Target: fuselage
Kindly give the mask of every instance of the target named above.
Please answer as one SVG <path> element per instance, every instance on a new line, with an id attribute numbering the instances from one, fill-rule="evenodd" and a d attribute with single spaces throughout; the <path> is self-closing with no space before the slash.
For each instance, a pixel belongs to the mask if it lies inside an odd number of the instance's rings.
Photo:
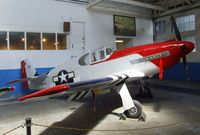
<path id="1" fill-rule="evenodd" d="M 46 86 L 42 87 L 43 88 L 51 86 L 58 85 L 64 83 L 70 83 L 89 80 L 93 79 L 100 78 L 107 76 L 116 75 L 123 73 L 137 71 L 144 73 L 144 77 L 152 76 L 153 75 L 159 73 L 160 69 L 160 59 L 162 59 L 162 69 L 166 69 L 174 65 L 180 61 L 180 58 L 186 55 L 194 49 L 194 44 L 186 41 L 181 41 L 172 40 L 168 41 L 157 43 L 142 45 L 123 49 L 114 51 L 110 54 L 105 56 L 104 59 L 94 61 L 93 62 L 91 58 L 87 59 L 90 61 L 86 64 L 82 65 L 79 62 L 80 59 L 72 59 L 72 62 L 64 63 L 50 71 L 48 75 Z M 91 57 L 93 52 L 90 52 L 90 55 L 87 57 Z M 130 80 L 134 80 L 134 78 L 130 78 Z M 54 82 L 58 80 L 61 82 Z M 106 54 L 106 49 L 104 51 Z M 98 52 L 98 50 L 95 51 Z"/>

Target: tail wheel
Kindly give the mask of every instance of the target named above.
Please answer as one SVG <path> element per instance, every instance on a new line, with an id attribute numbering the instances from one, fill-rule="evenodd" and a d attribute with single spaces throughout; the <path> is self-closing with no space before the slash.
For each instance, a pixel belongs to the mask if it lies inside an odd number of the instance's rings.
<path id="1" fill-rule="evenodd" d="M 142 106 L 140 102 L 136 100 L 133 100 L 135 107 L 133 107 L 125 111 L 124 112 L 125 115 L 129 118 L 139 118 L 141 116 L 142 112 Z"/>

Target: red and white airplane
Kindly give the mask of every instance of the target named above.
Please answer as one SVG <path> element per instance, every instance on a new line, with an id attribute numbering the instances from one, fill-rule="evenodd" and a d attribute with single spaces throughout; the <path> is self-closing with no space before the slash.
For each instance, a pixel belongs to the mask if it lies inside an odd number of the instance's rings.
<path id="1" fill-rule="evenodd" d="M 126 85 L 127 82 L 140 79 L 147 77 L 151 77 L 159 72 L 159 78 L 162 79 L 163 77 L 163 70 L 169 68 L 179 62 L 182 57 L 186 66 L 186 55 L 191 52 L 194 48 L 194 44 L 191 42 L 181 40 L 181 37 L 176 25 L 174 25 L 175 32 L 177 36 L 177 40 L 171 40 L 163 42 L 136 46 L 136 47 L 127 48 L 120 50 L 115 50 L 109 47 L 107 47 L 92 51 L 82 56 L 76 60 L 69 61 L 53 69 L 48 73 L 44 75 L 39 76 L 34 68 L 30 64 L 27 59 L 21 62 L 22 71 L 22 75 L 23 79 L 14 81 L 11 83 L 15 82 L 22 81 L 27 88 L 31 89 L 36 90 L 40 90 L 36 92 L 19 98 L 19 100 L 25 100 L 31 98 L 44 96 L 51 95 L 63 92 L 71 94 L 76 93 L 80 93 L 75 96 L 84 96 L 88 90 L 93 91 L 97 89 L 101 89 L 103 91 L 109 89 L 115 89 L 120 95 L 122 102 L 124 110 L 124 114 L 128 117 L 133 118 L 137 118 L 141 116 L 142 112 L 141 105 L 134 101 L 130 95 Z M 172 17 L 172 23 L 175 23 L 174 19 Z"/>

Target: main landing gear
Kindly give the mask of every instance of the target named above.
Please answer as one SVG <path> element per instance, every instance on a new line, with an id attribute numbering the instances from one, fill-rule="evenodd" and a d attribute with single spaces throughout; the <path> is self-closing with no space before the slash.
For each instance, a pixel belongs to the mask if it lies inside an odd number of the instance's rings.
<path id="1" fill-rule="evenodd" d="M 137 101 L 132 99 L 132 97 L 131 97 L 127 87 L 125 83 L 120 86 L 119 86 L 118 90 L 117 90 L 120 95 L 122 101 L 124 112 L 120 114 L 120 119 L 126 120 L 124 119 L 129 118 L 139 119 L 137 120 L 139 121 L 145 121 L 146 119 L 146 115 L 142 110 L 142 105 Z"/>
<path id="2" fill-rule="evenodd" d="M 119 93 L 122 101 L 124 112 L 120 114 L 119 115 L 120 119 L 125 120 L 128 118 L 138 119 L 138 121 L 145 121 L 146 119 L 146 114 L 143 112 L 141 103 L 135 100 L 133 100 L 131 96 L 125 83 L 119 86 L 118 87 L 117 89 L 118 95 Z M 94 90 L 90 91 L 92 92 L 92 95 L 93 99 L 92 97 L 93 108 L 93 112 L 96 112 L 95 101 L 95 92 Z"/>
<path id="3" fill-rule="evenodd" d="M 151 90 L 148 85 L 143 81 L 145 80 L 140 79 L 139 81 L 138 79 L 139 87 L 139 93 L 135 96 L 138 98 L 153 98 L 153 96 Z"/>

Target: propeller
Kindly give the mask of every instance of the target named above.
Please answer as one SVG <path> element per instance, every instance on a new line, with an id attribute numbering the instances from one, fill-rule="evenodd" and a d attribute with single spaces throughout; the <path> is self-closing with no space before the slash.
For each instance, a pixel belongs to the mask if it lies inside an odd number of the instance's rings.
<path id="1" fill-rule="evenodd" d="M 180 32 L 178 28 L 175 20 L 173 16 L 170 17 L 172 25 L 173 26 L 176 37 L 176 39 L 181 41 L 182 39 Z M 185 72 L 185 74 L 188 82 L 189 80 L 190 82 L 189 73 L 188 67 L 187 60 L 186 56 L 183 56 L 183 64 Z M 184 45 L 180 48 L 183 50 L 184 50 L 188 47 Z"/>
<path id="2" fill-rule="evenodd" d="M 172 25 L 173 26 L 176 37 L 177 40 L 182 40 L 182 38 L 178 28 L 175 20 L 173 16 L 170 17 Z"/>
<path id="3" fill-rule="evenodd" d="M 190 81 L 189 73 L 188 68 L 187 60 L 186 56 L 183 56 L 183 64 L 185 72 L 186 77 L 188 82 L 189 81 Z"/>

